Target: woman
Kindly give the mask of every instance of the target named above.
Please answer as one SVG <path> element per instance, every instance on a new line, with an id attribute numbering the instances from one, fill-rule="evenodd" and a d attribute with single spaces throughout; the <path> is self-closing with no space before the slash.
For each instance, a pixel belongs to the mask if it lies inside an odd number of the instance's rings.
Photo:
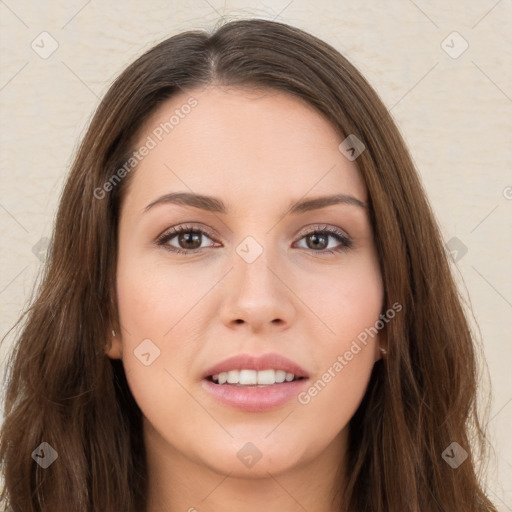
<path id="1" fill-rule="evenodd" d="M 440 234 L 408 152 L 386 108 L 359 72 L 332 47 L 301 30 L 279 23 L 255 19 L 230 22 L 210 34 L 193 30 L 170 38 L 148 51 L 121 74 L 101 102 L 82 143 L 62 195 L 46 270 L 38 295 L 27 314 L 11 360 L 0 451 L 5 477 L 4 502 L 14 511 L 117 511 L 243 510 L 376 511 L 494 511 L 478 480 L 478 462 L 484 458 L 485 439 L 476 412 L 476 365 L 472 338 L 445 255 Z"/>

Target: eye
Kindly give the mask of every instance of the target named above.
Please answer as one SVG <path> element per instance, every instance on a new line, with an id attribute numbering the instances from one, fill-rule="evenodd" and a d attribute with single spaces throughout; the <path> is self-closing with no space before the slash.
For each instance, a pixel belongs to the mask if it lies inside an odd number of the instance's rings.
<path id="1" fill-rule="evenodd" d="M 327 253 L 330 254 L 341 252 L 350 249 L 353 245 L 353 243 L 345 233 L 339 229 L 334 227 L 324 225 L 322 226 L 316 226 L 314 230 L 306 233 L 302 235 L 299 241 L 306 240 L 306 248 L 318 253 L 323 254 Z M 329 239 L 337 240 L 338 244 L 336 247 L 336 244 L 329 246 Z"/>
<path id="2" fill-rule="evenodd" d="M 174 227 L 167 231 L 156 240 L 157 245 L 162 246 L 167 250 L 182 254 L 186 254 L 199 252 L 202 248 L 201 239 L 205 237 L 210 239 L 210 233 L 203 229 L 196 228 L 192 226 L 177 226 L 179 227 Z M 178 244 L 177 246 L 170 243 L 175 237 Z"/>

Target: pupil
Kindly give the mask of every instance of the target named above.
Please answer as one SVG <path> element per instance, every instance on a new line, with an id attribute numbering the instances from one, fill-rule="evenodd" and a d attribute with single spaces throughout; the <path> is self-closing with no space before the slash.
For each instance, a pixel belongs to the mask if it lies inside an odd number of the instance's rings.
<path id="1" fill-rule="evenodd" d="M 318 240 L 323 238 L 323 242 L 320 242 L 320 245 L 325 245 L 326 240 L 327 236 L 320 234 L 313 234 L 308 237 L 308 244 L 309 248 L 318 248 Z M 311 240 L 313 239 L 316 241 L 312 244 L 310 244 L 309 241 Z"/>
<path id="2" fill-rule="evenodd" d="M 192 249 L 196 248 L 200 246 L 200 233 L 187 232 L 180 235 L 180 243 L 183 243 L 187 245 L 190 244 L 194 245 L 193 248 L 189 246 L 185 248 L 192 248 Z M 195 241 L 195 245 L 194 244 Z"/>

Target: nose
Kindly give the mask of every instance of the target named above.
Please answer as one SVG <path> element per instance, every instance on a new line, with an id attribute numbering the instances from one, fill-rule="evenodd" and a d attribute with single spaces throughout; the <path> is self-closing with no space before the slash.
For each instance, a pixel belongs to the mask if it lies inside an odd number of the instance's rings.
<path id="1" fill-rule="evenodd" d="M 233 267 L 226 280 L 224 286 L 223 300 L 220 311 L 221 319 L 224 324 L 231 328 L 239 324 L 246 324 L 248 328 L 255 332 L 267 329 L 274 329 L 285 330 L 291 326 L 296 314 L 296 308 L 294 304 L 296 297 L 296 283 L 290 283 L 290 274 L 283 271 L 283 265 L 277 265 L 275 257 L 271 262 L 264 251 L 256 260 L 249 263 L 235 253 Z"/>

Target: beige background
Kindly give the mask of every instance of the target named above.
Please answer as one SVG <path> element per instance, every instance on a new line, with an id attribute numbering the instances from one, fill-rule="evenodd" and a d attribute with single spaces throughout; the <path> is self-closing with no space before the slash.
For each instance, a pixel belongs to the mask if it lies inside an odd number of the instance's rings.
<path id="1" fill-rule="evenodd" d="M 460 248 L 457 265 L 462 292 L 470 298 L 481 333 L 491 377 L 493 394 L 488 427 L 496 454 L 489 467 L 489 493 L 501 511 L 512 511 L 512 394 L 511 383 L 512 273 L 509 254 L 512 246 L 512 5 L 510 0 L 444 1 L 401 0 L 358 2 L 288 0 L 243 2 L 213 0 L 108 2 L 104 0 L 38 1 L 0 0 L 1 46 L 0 93 L 1 118 L 0 201 L 1 243 L 0 268 L 0 336 L 5 334 L 29 299 L 44 253 L 44 237 L 49 237 L 62 184 L 78 142 L 100 98 L 114 78 L 133 59 L 161 39 L 190 28 L 211 28 L 219 17 L 261 17 L 290 23 L 317 35 L 344 53 L 370 81 L 391 111 L 409 145 L 442 228 L 445 241 Z M 3 361 L 9 348 L 10 335 L 0 355 Z M 52 45 L 59 45 L 49 57 Z"/>

